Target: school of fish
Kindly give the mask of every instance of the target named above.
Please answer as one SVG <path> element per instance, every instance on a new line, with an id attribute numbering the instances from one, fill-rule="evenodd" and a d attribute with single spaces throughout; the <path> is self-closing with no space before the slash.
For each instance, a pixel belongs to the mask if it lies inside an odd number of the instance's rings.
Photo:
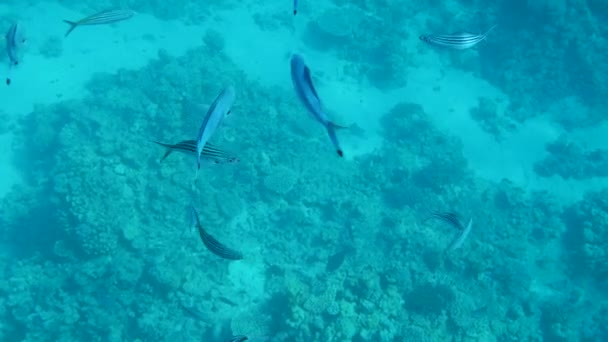
<path id="1" fill-rule="evenodd" d="M 203 160 L 218 164 L 235 163 L 239 161 L 237 157 L 212 144 L 210 141 L 226 116 L 230 113 L 236 98 L 236 91 L 233 85 L 226 85 L 209 107 L 204 116 L 195 139 L 186 140 L 173 144 L 151 141 L 167 149 L 161 160 L 162 161 L 175 151 L 195 156 L 195 182 Z M 309 67 L 300 54 L 294 53 L 290 60 L 292 86 L 297 97 L 308 114 L 325 129 L 333 147 L 339 157 L 343 157 L 344 153 L 335 131 L 346 127 L 334 123 L 329 117 L 322 104 L 313 82 L 313 76 Z M 463 50 L 471 48 L 483 41 L 496 26 L 496 24 L 480 34 L 461 32 L 449 34 L 435 34 L 419 35 L 420 40 L 432 46 L 454 50 Z M 225 260 L 240 260 L 245 257 L 242 253 L 221 243 L 204 229 L 194 206 L 189 206 L 191 226 L 196 228 L 202 243 L 211 253 Z M 9 63 L 6 81 L 7 86 L 12 83 L 11 75 L 14 68 L 22 64 L 23 47 L 27 42 L 21 22 L 15 22 L 9 28 L 5 36 L 7 54 Z M 126 9 L 113 9 L 96 13 L 75 21 L 63 20 L 69 27 L 65 34 L 67 38 L 77 27 L 115 23 L 132 18 L 136 12 Z M 433 212 L 430 218 L 436 218 L 456 228 L 460 232 L 445 251 L 449 252 L 460 248 L 472 229 L 472 217 L 465 228 L 458 215 L 452 212 Z M 343 262 L 345 257 L 353 247 L 349 247 L 331 256 L 326 270 L 331 271 L 337 269 Z M 246 335 L 234 335 L 227 341 L 236 342 L 249 340 Z M 293 0 L 293 16 L 299 13 L 299 0 Z"/>

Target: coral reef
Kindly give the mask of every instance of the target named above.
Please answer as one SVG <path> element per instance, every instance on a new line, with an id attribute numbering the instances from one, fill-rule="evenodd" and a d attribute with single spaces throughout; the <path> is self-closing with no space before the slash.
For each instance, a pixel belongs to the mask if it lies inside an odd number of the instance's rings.
<path id="1" fill-rule="evenodd" d="M 570 140 L 563 135 L 557 140 L 546 145 L 547 156 L 534 164 L 534 171 L 539 175 L 543 177 L 559 176 L 565 179 L 575 179 L 579 180 L 597 177 L 604 177 L 608 176 L 608 150 L 604 149 L 599 149 L 586 150 L 579 144 Z"/>

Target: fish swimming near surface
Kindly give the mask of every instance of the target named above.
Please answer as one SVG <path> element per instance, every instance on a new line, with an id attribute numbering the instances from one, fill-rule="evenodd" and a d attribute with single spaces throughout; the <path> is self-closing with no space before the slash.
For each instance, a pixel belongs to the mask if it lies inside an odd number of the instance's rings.
<path id="1" fill-rule="evenodd" d="M 135 12 L 131 10 L 117 9 L 107 10 L 85 17 L 77 21 L 62 20 L 66 23 L 71 26 L 65 34 L 65 38 L 76 28 L 80 26 L 100 25 L 113 23 L 125 20 L 132 18 L 135 14 Z"/>
<path id="2" fill-rule="evenodd" d="M 336 129 L 345 128 L 334 123 L 328 119 L 327 115 L 322 108 L 319 97 L 314 87 L 309 69 L 300 55 L 294 54 L 291 59 L 291 76 L 294 87 L 299 98 L 313 117 L 325 127 L 332 142 L 339 156 L 343 158 L 343 151 L 341 148 L 336 135 Z"/>
<path id="3" fill-rule="evenodd" d="M 233 260 L 240 260 L 244 258 L 241 252 L 232 249 L 224 245 L 217 240 L 212 236 L 206 232 L 203 228 L 200 222 L 198 214 L 193 206 L 190 206 L 191 226 L 195 226 L 198 230 L 201 239 L 203 243 L 207 248 L 211 252 L 216 255 L 224 259 Z"/>
<path id="4" fill-rule="evenodd" d="M 298 0 L 294 0 L 293 3 L 293 11 L 294 17 L 297 13 L 298 9 Z"/>
<path id="5" fill-rule="evenodd" d="M 483 34 L 478 34 L 467 32 L 461 32 L 452 34 L 442 35 L 421 35 L 419 39 L 431 45 L 451 49 L 458 50 L 462 50 L 470 48 L 476 45 L 485 39 L 490 31 L 491 31 L 498 25 L 494 25 Z"/>
<path id="6" fill-rule="evenodd" d="M 5 36 L 6 50 L 9 60 L 9 74 L 6 79 L 6 84 L 9 85 L 11 84 L 11 79 L 10 74 L 13 68 L 20 64 L 21 58 L 21 50 L 22 46 L 26 43 L 26 40 L 22 26 L 19 22 L 14 22 L 10 27 Z"/>
<path id="7" fill-rule="evenodd" d="M 209 108 L 203 121 L 200 127 L 196 141 L 197 143 L 196 147 L 197 169 L 195 179 L 196 179 L 200 168 L 201 160 L 201 155 L 206 145 L 227 114 L 229 114 L 235 99 L 235 90 L 233 86 L 228 86 L 219 94 Z"/>
<path id="8" fill-rule="evenodd" d="M 238 158 L 209 143 L 207 143 L 201 152 L 201 158 L 208 159 L 218 164 L 226 164 L 239 162 Z M 168 149 L 160 160 L 161 162 L 170 155 L 173 151 L 195 155 L 197 152 L 197 144 L 196 140 L 186 140 L 173 144 L 169 144 L 153 141 L 152 142 L 164 147 Z"/>
<path id="9" fill-rule="evenodd" d="M 242 342 L 248 340 L 248 337 L 244 335 L 235 335 L 237 336 L 233 336 L 226 342 Z"/>

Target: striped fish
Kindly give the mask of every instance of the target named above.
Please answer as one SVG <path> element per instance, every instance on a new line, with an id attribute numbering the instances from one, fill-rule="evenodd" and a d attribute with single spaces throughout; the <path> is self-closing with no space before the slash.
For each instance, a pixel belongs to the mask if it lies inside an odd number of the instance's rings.
<path id="1" fill-rule="evenodd" d="M 195 178 L 196 180 L 200 167 L 201 155 L 204 147 L 220 125 L 226 115 L 230 113 L 231 107 L 235 99 L 235 89 L 231 86 L 227 86 L 216 98 L 209 108 L 198 132 L 196 149 L 198 153 L 196 153 L 197 161 L 197 169 Z"/>
<path id="2" fill-rule="evenodd" d="M 453 212 L 447 212 L 443 213 L 439 212 L 434 212 L 433 214 L 432 212 L 432 217 L 436 218 L 451 225 L 460 230 L 463 230 L 463 227 L 460 221 L 460 218 L 458 214 Z"/>
<path id="3" fill-rule="evenodd" d="M 453 34 L 445 35 L 421 35 L 419 39 L 431 45 L 452 49 L 457 50 L 462 50 L 470 48 L 476 45 L 485 39 L 490 31 L 494 29 L 498 25 L 494 25 L 483 34 L 477 34 L 466 32 L 462 32 Z"/>
<path id="4" fill-rule="evenodd" d="M 71 26 L 68 30 L 65 35 L 66 38 L 75 28 L 80 26 L 108 24 L 129 19 L 135 15 L 135 12 L 131 10 L 115 9 L 113 10 L 107 10 L 97 13 L 76 21 L 62 20 L 66 23 Z"/>
<path id="5" fill-rule="evenodd" d="M 240 162 L 238 158 L 229 154 L 228 153 L 209 143 L 207 143 L 201 153 L 201 157 L 212 161 L 218 164 L 222 164 L 235 163 Z M 197 153 L 197 149 L 196 148 L 197 144 L 195 140 L 187 140 L 176 143 L 178 144 L 169 144 L 153 141 L 151 141 L 168 149 L 161 159 L 161 162 L 170 155 L 174 151 L 193 155 Z"/>
<path id="6" fill-rule="evenodd" d="M 298 9 L 298 0 L 294 0 L 293 3 L 293 11 L 294 17 L 297 13 Z"/>
<path id="7" fill-rule="evenodd" d="M 319 97 L 314 87 L 309 69 L 300 55 L 294 54 L 291 60 L 291 76 L 293 85 L 297 95 L 308 111 L 315 119 L 325 127 L 332 143 L 340 157 L 343 157 L 343 152 L 338 141 L 335 131 L 340 128 L 344 128 L 343 126 L 339 126 L 328 119 L 327 115 L 322 108 Z"/>
<path id="8" fill-rule="evenodd" d="M 239 252 L 232 249 L 224 245 L 218 241 L 204 230 L 200 222 L 198 214 L 193 206 L 190 206 L 191 226 L 196 226 L 198 230 L 200 237 L 202 241 L 209 251 L 218 256 L 224 259 L 233 260 L 239 260 L 243 259 L 243 255 Z"/>
<path id="9" fill-rule="evenodd" d="M 23 31 L 22 25 L 18 22 L 11 25 L 5 36 L 6 47 L 6 51 L 9 59 L 9 74 L 6 79 L 6 84 L 9 85 L 11 84 L 10 74 L 13 68 L 19 64 L 21 58 L 20 53 L 21 47 L 25 44 L 26 40 Z"/>
<path id="10" fill-rule="evenodd" d="M 242 342 L 248 340 L 248 337 L 244 335 L 235 335 L 237 336 L 233 336 L 226 342 Z"/>

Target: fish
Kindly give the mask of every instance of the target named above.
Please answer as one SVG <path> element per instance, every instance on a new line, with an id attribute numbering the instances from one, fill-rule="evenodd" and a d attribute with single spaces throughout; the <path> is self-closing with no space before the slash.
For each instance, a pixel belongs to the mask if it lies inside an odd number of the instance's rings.
<path id="1" fill-rule="evenodd" d="M 449 252 L 450 252 L 459 248 L 460 248 L 470 233 L 472 229 L 472 222 L 473 224 L 472 218 L 471 218 L 466 226 L 459 236 L 458 236 L 452 241 L 447 250 Z"/>
<path id="2" fill-rule="evenodd" d="M 326 272 L 333 272 L 340 268 L 344 262 L 347 255 L 354 251 L 354 248 L 351 246 L 346 246 L 335 253 L 331 255 L 327 258 L 326 268 Z"/>
<path id="3" fill-rule="evenodd" d="M 196 141 L 196 147 L 197 167 L 195 179 L 197 178 L 198 172 L 200 169 L 201 155 L 205 146 L 225 117 L 227 115 L 231 112 L 231 108 L 235 99 L 235 90 L 233 86 L 227 86 L 216 98 L 209 108 L 203 121 L 200 127 Z"/>
<path id="4" fill-rule="evenodd" d="M 108 24 L 126 20 L 132 18 L 135 14 L 135 12 L 131 10 L 119 9 L 112 9 L 99 12 L 76 21 L 62 20 L 66 23 L 71 26 L 70 27 L 65 34 L 65 38 L 76 28 L 80 26 L 97 25 Z"/>
<path id="5" fill-rule="evenodd" d="M 202 311 L 199 309 L 193 306 L 186 306 L 180 299 L 179 303 L 180 307 L 191 316 L 191 317 L 196 319 L 203 320 L 206 318 Z"/>
<path id="6" fill-rule="evenodd" d="M 243 259 L 242 253 L 226 246 L 221 243 L 203 229 L 198 214 L 193 206 L 190 206 L 191 220 L 191 226 L 195 226 L 198 230 L 201 239 L 203 243 L 207 248 L 211 252 L 216 255 L 224 259 L 231 260 L 239 260 Z"/>
<path id="7" fill-rule="evenodd" d="M 476 45 L 485 39 L 490 31 L 491 31 L 498 25 L 494 25 L 483 34 L 478 34 L 467 32 L 461 32 L 452 34 L 442 35 L 423 35 L 419 36 L 419 39 L 431 45 L 452 49 L 457 50 L 462 50 L 470 48 Z"/>
<path id="8" fill-rule="evenodd" d="M 6 51 L 9 59 L 9 74 L 6 79 L 6 84 L 9 85 L 11 84 L 11 79 L 10 74 L 13 68 L 17 66 L 20 62 L 21 58 L 20 53 L 21 48 L 26 42 L 22 26 L 19 22 L 14 22 L 10 27 L 5 36 L 6 47 Z"/>
<path id="9" fill-rule="evenodd" d="M 297 15 L 298 7 L 298 0 L 294 0 L 293 3 L 293 12 L 294 16 Z"/>
<path id="10" fill-rule="evenodd" d="M 460 230 L 464 229 L 461 224 L 459 215 L 457 213 L 453 212 L 434 212 L 433 214 L 432 212 L 432 217 L 436 218 L 449 224 Z"/>
<path id="11" fill-rule="evenodd" d="M 223 164 L 236 163 L 240 161 L 237 157 L 233 156 L 217 147 L 209 143 L 207 143 L 201 152 L 201 157 L 211 160 L 218 164 Z M 187 140 L 172 144 L 168 144 L 155 141 L 150 141 L 168 149 L 160 160 L 161 162 L 170 155 L 174 151 L 190 154 L 195 154 L 197 153 L 195 140 Z"/>
<path id="12" fill-rule="evenodd" d="M 340 157 L 343 157 L 343 151 L 338 141 L 335 130 L 347 127 L 337 125 L 328 119 L 327 115 L 322 108 L 320 100 L 312 81 L 310 70 L 305 63 L 302 57 L 298 54 L 294 54 L 291 59 L 291 78 L 297 95 L 306 108 L 313 117 L 326 128 L 330 139 Z"/>
<path id="13" fill-rule="evenodd" d="M 248 340 L 248 337 L 244 335 L 234 335 L 236 336 L 232 336 L 227 342 L 240 342 Z"/>
<path id="14" fill-rule="evenodd" d="M 472 217 L 469 221 L 466 227 L 460 222 L 460 217 L 457 213 L 453 212 L 436 212 L 432 213 L 432 217 L 440 220 L 456 228 L 461 231 L 461 232 L 450 244 L 446 251 L 449 252 L 454 250 L 460 248 L 470 233 L 472 229 Z"/>

